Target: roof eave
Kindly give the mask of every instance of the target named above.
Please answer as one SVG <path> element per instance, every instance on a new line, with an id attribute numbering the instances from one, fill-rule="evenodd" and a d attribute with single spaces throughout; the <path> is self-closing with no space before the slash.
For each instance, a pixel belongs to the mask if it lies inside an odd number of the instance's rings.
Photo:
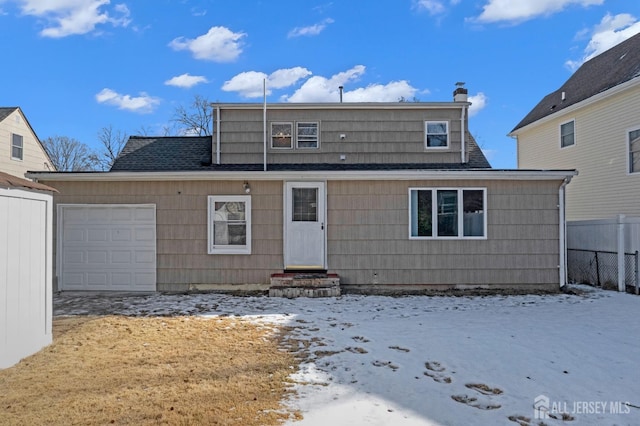
<path id="1" fill-rule="evenodd" d="M 633 88 L 640 85 L 640 74 L 639 76 L 590 97 L 553 113 L 547 115 L 522 127 L 516 128 L 506 135 L 515 138 L 518 134 L 531 128 L 545 123 L 571 113 L 607 98 L 618 94 L 623 91 Z"/>
<path id="2" fill-rule="evenodd" d="M 468 170 L 400 170 L 382 171 L 378 170 L 364 171 L 217 171 L 138 172 L 93 172 L 89 173 L 57 172 L 28 172 L 27 176 L 38 181 L 54 182 L 59 181 L 169 181 L 236 180 L 240 181 L 249 180 L 277 181 L 286 180 L 430 180 L 464 180 L 473 179 L 496 180 L 561 180 L 578 175 L 576 170 L 558 170 L 488 169 L 472 169 Z"/>

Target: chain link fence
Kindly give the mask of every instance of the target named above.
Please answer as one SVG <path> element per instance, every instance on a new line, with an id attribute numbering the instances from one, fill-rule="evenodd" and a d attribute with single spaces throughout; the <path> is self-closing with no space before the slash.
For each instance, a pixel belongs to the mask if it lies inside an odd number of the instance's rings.
<path id="1" fill-rule="evenodd" d="M 572 249 L 567 249 L 567 260 L 568 278 L 570 282 L 589 284 L 607 289 L 618 290 L 618 254 L 615 252 Z M 627 288 L 632 288 L 635 293 L 639 294 L 638 267 L 639 254 L 637 250 L 635 253 L 624 253 L 625 267 L 625 284 Z"/>

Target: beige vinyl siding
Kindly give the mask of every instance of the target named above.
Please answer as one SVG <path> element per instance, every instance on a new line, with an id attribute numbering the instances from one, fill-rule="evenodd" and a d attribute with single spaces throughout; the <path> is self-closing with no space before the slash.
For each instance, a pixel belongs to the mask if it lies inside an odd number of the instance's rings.
<path id="1" fill-rule="evenodd" d="M 44 171 L 53 169 L 44 166 L 50 162 L 39 142 L 19 110 L 16 110 L 0 122 L 0 170 L 18 177 L 24 178 L 27 171 Z M 23 160 L 12 159 L 11 151 L 12 143 L 12 134 L 22 135 L 23 139 Z"/>
<path id="2" fill-rule="evenodd" d="M 558 191 L 561 181 L 508 181 L 496 180 L 441 181 L 425 180 L 397 181 L 331 181 L 327 181 L 327 256 L 329 271 L 338 274 L 345 289 L 368 292 L 460 288 L 468 287 L 503 288 L 526 291 L 534 289 L 558 290 L 559 236 Z M 157 229 L 157 290 L 162 291 L 183 291 L 191 289 L 265 289 L 272 273 L 283 272 L 283 181 L 251 181 L 252 213 L 252 251 L 250 255 L 207 255 L 207 195 L 245 195 L 240 181 L 108 182 L 44 181 L 61 191 L 53 196 L 56 204 L 155 204 Z M 410 187 L 455 188 L 487 188 L 487 238 L 479 240 L 409 240 L 409 192 Z"/>
<path id="3" fill-rule="evenodd" d="M 460 162 L 461 132 L 461 109 L 387 110 L 374 111 L 353 109 L 330 110 L 324 109 L 287 110 L 267 109 L 267 137 L 268 153 L 267 160 L 268 164 L 279 163 L 403 163 L 412 162 L 453 163 Z M 263 163 L 263 111 L 258 109 L 242 109 L 238 110 L 222 108 L 220 116 L 221 162 L 225 164 Z M 271 149 L 270 122 L 290 122 L 294 124 L 300 122 L 319 122 L 320 135 L 318 149 Z M 426 150 L 424 121 L 447 121 L 449 125 L 449 148 L 442 150 Z M 345 161 L 340 161 L 340 155 L 346 155 Z M 339 138 L 344 133 L 345 139 Z"/>
<path id="4" fill-rule="evenodd" d="M 558 182 L 488 181 L 419 181 L 397 182 L 342 181 L 328 183 L 328 261 L 330 268 L 340 274 L 342 285 L 352 288 L 370 288 L 373 283 L 379 287 L 394 286 L 400 288 L 430 286 L 437 288 L 464 287 L 497 287 L 519 289 L 543 288 L 558 289 L 559 241 Z M 487 215 L 488 227 L 486 240 L 408 240 L 408 187 L 463 187 L 487 187 Z"/>
<path id="5" fill-rule="evenodd" d="M 157 291 L 182 291 L 196 288 L 201 285 L 224 285 L 259 284 L 267 286 L 271 273 L 282 271 L 282 182 L 251 182 L 252 194 L 252 232 L 253 236 L 252 253 L 248 255 L 207 254 L 207 195 L 245 195 L 241 181 L 153 182 L 63 182 L 57 181 L 53 184 L 59 191 L 55 198 L 55 204 L 127 204 L 156 204 L 157 248 Z"/>
<path id="6" fill-rule="evenodd" d="M 628 174 L 628 149 L 627 130 L 640 128 L 640 84 L 626 91 L 590 104 L 573 112 L 560 114 L 552 120 L 523 129 L 518 136 L 518 168 L 577 169 L 579 173 L 567 188 L 567 220 L 584 220 L 610 218 L 620 214 L 632 216 L 640 216 L 640 173 Z M 575 118 L 576 146 L 560 149 L 559 136 L 559 124 Z"/>

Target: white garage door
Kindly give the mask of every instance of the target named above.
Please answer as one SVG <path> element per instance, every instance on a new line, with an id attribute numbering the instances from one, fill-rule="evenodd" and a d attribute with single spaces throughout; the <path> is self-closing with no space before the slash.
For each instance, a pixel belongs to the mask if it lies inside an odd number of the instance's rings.
<path id="1" fill-rule="evenodd" d="M 156 291 L 156 232 L 155 205 L 58 205 L 58 268 L 59 290 Z"/>

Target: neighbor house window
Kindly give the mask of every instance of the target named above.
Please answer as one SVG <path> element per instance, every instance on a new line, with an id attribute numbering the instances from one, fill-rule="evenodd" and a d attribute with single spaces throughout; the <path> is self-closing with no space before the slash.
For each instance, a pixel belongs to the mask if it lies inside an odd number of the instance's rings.
<path id="1" fill-rule="evenodd" d="M 410 200 L 410 239 L 425 238 L 486 238 L 486 188 L 461 188 L 457 189 L 439 188 L 411 188 L 409 192 Z"/>
<path id="2" fill-rule="evenodd" d="M 251 196 L 208 196 L 208 254 L 251 254 Z"/>
<path id="3" fill-rule="evenodd" d="M 18 160 L 23 160 L 24 147 L 23 146 L 23 138 L 21 135 L 13 134 L 12 135 L 11 154 L 11 158 Z"/>
<path id="4" fill-rule="evenodd" d="M 629 156 L 629 173 L 633 173 L 640 172 L 640 129 L 636 129 L 628 132 Z"/>
<path id="5" fill-rule="evenodd" d="M 575 144 L 575 121 L 571 121 L 560 125 L 560 142 L 561 148 L 571 146 Z"/>
<path id="6" fill-rule="evenodd" d="M 271 148 L 289 149 L 293 148 L 292 140 L 293 142 L 292 134 L 293 124 L 289 122 L 272 122 L 271 125 Z"/>
<path id="7" fill-rule="evenodd" d="M 319 144 L 318 143 L 318 122 L 296 122 L 296 144 L 297 148 L 318 148 Z"/>
<path id="8" fill-rule="evenodd" d="M 448 126 L 448 122 L 444 121 L 426 121 L 425 124 L 425 142 L 426 148 L 447 148 L 449 144 Z"/>

